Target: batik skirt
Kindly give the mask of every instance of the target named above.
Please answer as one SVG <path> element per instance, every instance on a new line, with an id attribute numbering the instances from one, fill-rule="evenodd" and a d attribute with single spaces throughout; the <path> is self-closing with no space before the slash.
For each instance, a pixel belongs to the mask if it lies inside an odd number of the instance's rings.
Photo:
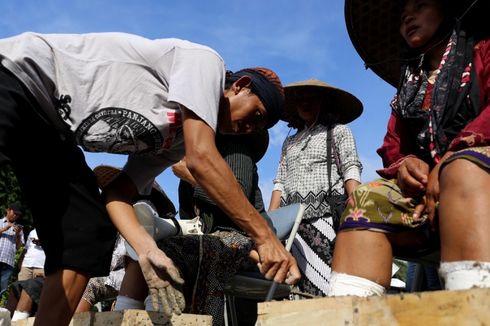
<path id="1" fill-rule="evenodd" d="M 185 281 L 184 288 L 184 294 L 186 301 L 186 307 L 185 311 L 190 313 L 211 315 L 213 319 L 213 325 L 222 325 L 224 320 L 224 286 L 238 271 L 255 264 L 249 259 L 249 253 L 254 247 L 253 241 L 248 237 L 238 232 L 232 231 L 217 231 L 210 234 L 177 236 L 164 239 L 157 242 L 158 246 L 171 258 L 180 271 Z"/>
<path id="2" fill-rule="evenodd" d="M 302 277 L 296 285 L 296 289 L 303 293 L 315 296 L 325 296 L 327 292 L 331 271 L 331 264 L 335 242 L 336 234 L 331 216 L 323 216 L 325 217 L 315 218 L 303 219 L 298 229 L 291 251 L 297 262 L 301 272 Z"/>
<path id="3" fill-rule="evenodd" d="M 412 217 L 414 209 L 419 202 L 418 199 L 403 196 L 401 191 L 397 184 L 396 180 L 378 179 L 374 181 L 360 185 L 351 195 L 352 201 L 347 207 L 342 216 L 339 231 L 353 229 L 366 229 L 375 231 L 392 233 L 406 231 L 410 229 L 423 227 L 428 225 L 428 215 L 422 215 L 420 219 L 414 221 Z M 457 159 L 465 159 L 474 163 L 489 174 L 490 170 L 490 146 L 484 147 L 475 147 L 466 149 L 456 152 L 443 163 L 441 170 L 449 163 Z"/>

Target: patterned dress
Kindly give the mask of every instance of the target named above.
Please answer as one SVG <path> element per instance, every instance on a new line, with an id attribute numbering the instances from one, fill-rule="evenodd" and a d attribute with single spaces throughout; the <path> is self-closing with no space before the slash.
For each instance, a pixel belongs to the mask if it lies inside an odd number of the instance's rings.
<path id="1" fill-rule="evenodd" d="M 303 221 L 300 226 L 292 250 L 300 268 L 303 276 L 298 285 L 300 291 L 323 297 L 327 290 L 331 269 L 331 262 L 336 234 L 329 206 L 325 200 L 328 192 L 327 153 L 327 127 L 321 124 L 309 128 L 305 128 L 284 141 L 278 172 L 274 182 L 274 190 L 281 190 L 281 207 L 294 203 L 303 203 L 306 207 Z M 357 152 L 354 138 L 350 129 L 344 125 L 334 125 L 333 130 L 331 177 L 332 194 L 344 194 L 344 181 L 351 179 L 359 181 L 362 168 Z"/>

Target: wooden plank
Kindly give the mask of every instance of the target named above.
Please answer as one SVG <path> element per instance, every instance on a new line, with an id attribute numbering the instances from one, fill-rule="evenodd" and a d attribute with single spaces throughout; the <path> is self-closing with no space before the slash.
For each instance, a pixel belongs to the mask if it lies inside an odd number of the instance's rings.
<path id="1" fill-rule="evenodd" d="M 294 301 L 280 301 L 264 303 L 259 303 L 257 325 L 263 326 L 270 325 L 320 325 L 324 324 L 333 325 L 450 325 L 482 325 L 490 323 L 490 289 L 472 289 L 463 291 L 447 291 L 425 292 L 410 294 L 388 295 L 380 297 L 359 298 L 353 297 L 326 298 Z"/>
<path id="2" fill-rule="evenodd" d="M 156 312 L 149 312 L 142 310 L 126 310 L 122 312 L 118 311 L 102 312 L 98 313 L 90 312 L 75 314 L 70 323 L 70 326 L 132 326 L 136 325 L 141 326 L 151 326 L 155 325 L 164 326 L 184 325 L 189 326 L 212 326 L 212 316 L 187 314 L 175 315 L 169 320 L 162 315 Z M 32 326 L 35 318 L 30 318 L 11 323 L 14 326 Z"/>

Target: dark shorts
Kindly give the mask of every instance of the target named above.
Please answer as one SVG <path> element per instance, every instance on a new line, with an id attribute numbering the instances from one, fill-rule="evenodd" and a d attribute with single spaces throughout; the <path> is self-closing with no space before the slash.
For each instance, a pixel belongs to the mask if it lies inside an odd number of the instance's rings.
<path id="1" fill-rule="evenodd" d="M 12 284 L 12 290 L 14 294 L 18 301 L 20 297 L 22 290 L 25 290 L 34 303 L 38 305 L 40 301 L 40 298 L 44 282 L 44 278 L 40 277 L 35 278 L 21 281 L 17 281 Z"/>
<path id="2" fill-rule="evenodd" d="M 35 225 L 46 256 L 45 271 L 47 275 L 61 268 L 71 269 L 87 273 L 92 277 L 108 275 L 116 235 L 116 231 L 107 214 L 104 203 L 100 195 L 93 172 L 87 165 L 82 151 L 74 142 L 61 139 L 57 130 L 44 119 L 41 110 L 26 88 L 12 75 L 0 66 L 0 168 L 5 169 L 11 167 L 16 175 L 24 197 L 33 216 Z"/>

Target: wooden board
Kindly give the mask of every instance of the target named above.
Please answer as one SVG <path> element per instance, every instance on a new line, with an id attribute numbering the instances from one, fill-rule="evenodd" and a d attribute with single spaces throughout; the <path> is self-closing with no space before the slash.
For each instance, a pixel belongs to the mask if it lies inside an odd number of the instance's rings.
<path id="1" fill-rule="evenodd" d="M 136 325 L 141 326 L 151 326 L 155 325 L 164 326 L 176 325 L 197 326 L 212 326 L 212 317 L 203 315 L 183 314 L 179 316 L 175 315 L 169 320 L 158 313 L 154 312 L 149 312 L 142 310 L 126 310 L 122 312 L 117 311 L 95 313 L 91 312 L 81 313 L 75 314 L 69 326 L 132 326 Z M 29 318 L 12 323 L 12 326 L 32 326 L 34 322 L 35 318 Z"/>
<path id="2" fill-rule="evenodd" d="M 259 303 L 257 325 L 263 326 L 270 325 L 357 325 L 441 325 L 490 325 L 490 289 L 472 289 L 463 291 L 443 291 L 390 295 L 366 298 L 350 297 L 326 298 L 295 301 L 279 301 L 264 303 Z"/>

